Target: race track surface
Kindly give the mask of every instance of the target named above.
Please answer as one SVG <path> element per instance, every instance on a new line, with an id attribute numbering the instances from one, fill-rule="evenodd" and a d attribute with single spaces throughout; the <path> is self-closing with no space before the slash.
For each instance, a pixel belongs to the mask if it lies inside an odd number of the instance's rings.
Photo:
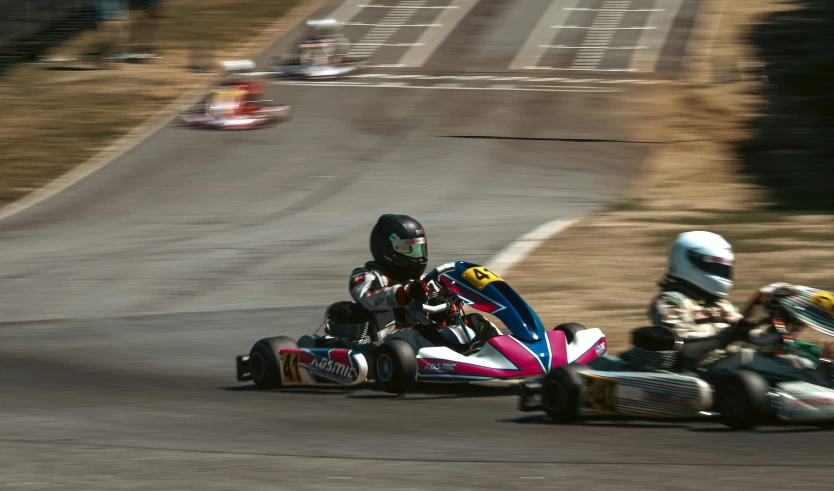
<path id="1" fill-rule="evenodd" d="M 272 97 L 295 106 L 295 120 L 263 131 L 228 133 L 166 128 L 113 164 L 42 204 L 1 222 L 0 289 L 0 489 L 144 490 L 315 489 L 507 489 L 589 487 L 596 489 L 763 489 L 793 487 L 828 490 L 830 433 L 802 428 L 767 428 L 735 435 L 714 424 L 597 423 L 563 427 L 517 411 L 512 388 L 480 387 L 424 390 L 398 399 L 371 390 L 260 392 L 234 382 L 234 358 L 261 337 L 284 334 L 296 337 L 319 327 L 325 304 L 346 298 L 349 271 L 368 259 L 367 234 L 381 212 L 412 213 L 427 227 L 432 265 L 458 259 L 486 262 L 517 237 L 550 220 L 581 215 L 615 200 L 635 175 L 650 144 L 636 141 L 633 130 L 647 113 L 636 101 L 674 77 L 699 3 L 693 0 L 451 0 L 349 0 L 329 2 L 321 12 L 348 23 L 347 34 L 375 65 L 359 76 L 333 83 L 274 83 Z M 273 55 L 286 50 L 286 39 L 272 49 Z"/>

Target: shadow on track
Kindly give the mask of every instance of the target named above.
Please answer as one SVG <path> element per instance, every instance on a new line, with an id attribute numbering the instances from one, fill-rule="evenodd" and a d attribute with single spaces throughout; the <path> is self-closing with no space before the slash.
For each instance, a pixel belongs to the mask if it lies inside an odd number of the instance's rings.
<path id="1" fill-rule="evenodd" d="M 345 398 L 354 399 L 409 400 L 433 400 L 514 396 L 518 395 L 517 389 L 513 387 L 498 387 L 480 386 L 468 384 L 434 385 L 425 385 L 419 384 L 406 394 L 399 395 L 382 392 L 377 386 L 371 384 L 351 387 L 326 387 L 288 388 L 263 391 L 264 392 L 289 393 L 313 395 L 317 394 L 326 395 L 345 394 Z M 259 391 L 254 384 L 247 385 L 218 387 L 218 389 L 232 392 Z"/>
<path id="2" fill-rule="evenodd" d="M 624 419 L 589 419 L 569 424 L 558 424 L 542 413 L 541 415 L 531 415 L 514 418 L 499 420 L 499 422 L 526 425 L 533 425 L 537 424 L 542 425 L 564 426 L 579 427 L 605 427 L 628 428 L 665 429 L 664 428 L 684 429 L 688 428 L 688 422 L 652 422 Z"/>

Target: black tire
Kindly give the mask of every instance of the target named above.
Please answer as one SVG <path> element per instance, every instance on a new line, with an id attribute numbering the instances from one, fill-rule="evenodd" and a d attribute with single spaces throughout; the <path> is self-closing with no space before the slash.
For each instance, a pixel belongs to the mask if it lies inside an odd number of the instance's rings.
<path id="1" fill-rule="evenodd" d="M 767 394 L 769 390 L 769 386 L 766 380 L 756 373 L 746 370 L 735 370 L 722 375 L 715 389 L 716 397 L 714 408 L 720 415 L 722 423 L 734 430 L 743 430 L 751 428 L 765 420 L 769 412 L 770 406 Z"/>
<path id="2" fill-rule="evenodd" d="M 561 423 L 566 423 L 578 420 L 579 395 L 583 384 L 579 371 L 583 369 L 587 370 L 586 365 L 565 365 L 549 372 L 542 385 L 541 394 L 541 401 L 543 409 L 552 420 Z"/>
<path id="3" fill-rule="evenodd" d="M 250 371 L 253 381 L 259 389 L 273 389 L 282 387 L 282 382 L 280 370 L 281 368 L 278 354 L 280 349 L 297 349 L 298 347 L 294 340 L 285 336 L 277 336 L 279 337 L 264 338 L 255 343 L 251 349 L 249 357 Z"/>
<path id="4" fill-rule="evenodd" d="M 571 343 L 574 339 L 576 334 L 580 331 L 586 330 L 586 327 L 581 324 L 577 323 L 563 323 L 552 329 L 555 331 L 562 331 L 565 335 L 567 343 Z"/>
<path id="5" fill-rule="evenodd" d="M 378 347 L 374 355 L 374 375 L 376 381 L 385 392 L 396 394 L 402 394 L 407 392 L 416 384 L 417 366 L 417 361 L 414 349 L 403 340 L 394 339 L 385 342 Z"/>

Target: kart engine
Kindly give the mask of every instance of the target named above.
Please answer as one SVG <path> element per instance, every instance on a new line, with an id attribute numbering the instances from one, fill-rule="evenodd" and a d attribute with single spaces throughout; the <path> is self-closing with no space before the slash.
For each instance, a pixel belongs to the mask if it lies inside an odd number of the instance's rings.
<path id="1" fill-rule="evenodd" d="M 325 333 L 336 338 L 346 342 L 357 342 L 367 338 L 370 322 L 369 314 L 366 311 L 356 304 L 352 302 L 338 302 L 328 307 L 325 317 Z"/>
<path id="2" fill-rule="evenodd" d="M 640 366 L 662 370 L 672 370 L 678 357 L 678 352 L 673 350 L 652 351 L 638 347 L 634 347 L 632 351 L 632 359 L 634 363 Z"/>
<path id="3" fill-rule="evenodd" d="M 632 340 L 633 348 L 631 352 L 632 363 L 644 367 L 662 370 L 672 370 L 677 361 L 682 342 L 674 331 L 668 328 L 659 326 L 651 326 L 637 329 L 632 332 Z"/>

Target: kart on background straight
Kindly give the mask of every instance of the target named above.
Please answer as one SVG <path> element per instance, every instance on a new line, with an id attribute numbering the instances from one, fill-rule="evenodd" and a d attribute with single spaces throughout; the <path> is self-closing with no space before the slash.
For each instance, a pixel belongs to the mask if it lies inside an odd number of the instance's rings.
<path id="1" fill-rule="evenodd" d="M 205 100 L 186 109 L 179 115 L 178 122 L 181 126 L 186 126 L 225 130 L 242 130 L 266 127 L 292 119 L 292 106 L 276 104 L 272 101 L 262 98 L 265 92 L 264 83 L 259 79 L 265 74 L 253 72 L 256 64 L 251 60 L 235 60 L 222 62 L 227 78 L 213 88 Z"/>

